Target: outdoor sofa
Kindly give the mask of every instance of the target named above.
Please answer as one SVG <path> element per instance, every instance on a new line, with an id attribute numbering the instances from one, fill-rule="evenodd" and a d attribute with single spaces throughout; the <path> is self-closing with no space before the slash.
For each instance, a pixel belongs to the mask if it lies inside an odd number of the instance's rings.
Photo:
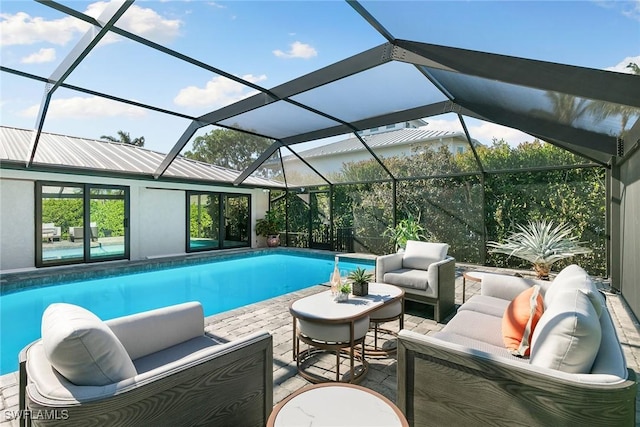
<path id="1" fill-rule="evenodd" d="M 450 425 L 481 426 L 495 425 L 560 426 L 635 426 L 636 377 L 634 371 L 627 368 L 626 361 L 604 298 L 585 271 L 576 264 L 562 270 L 552 282 L 495 274 L 484 274 L 481 284 L 481 294 L 470 298 L 440 332 L 428 335 L 402 330 L 398 340 L 398 405 L 413 426 Z M 522 327 L 518 342 L 513 342 L 513 320 Z"/>
<path id="2" fill-rule="evenodd" d="M 438 323 L 445 319 L 455 308 L 455 259 L 447 254 L 449 245 L 442 243 L 423 242 L 408 240 L 404 251 L 377 257 L 375 270 L 376 276 L 376 282 L 390 284 L 401 287 L 405 292 L 405 299 L 428 304 L 434 306 L 434 318 Z"/>
<path id="3" fill-rule="evenodd" d="M 231 342 L 224 342 L 204 333 L 203 307 L 195 301 L 118 318 L 105 322 L 81 307 L 59 303 L 50 305 L 43 315 L 42 338 L 24 348 L 20 354 L 19 410 L 22 415 L 20 425 L 47 426 L 55 425 L 68 426 L 176 426 L 199 425 L 234 426 L 264 426 L 273 407 L 273 364 L 272 336 L 267 332 L 255 333 Z"/>

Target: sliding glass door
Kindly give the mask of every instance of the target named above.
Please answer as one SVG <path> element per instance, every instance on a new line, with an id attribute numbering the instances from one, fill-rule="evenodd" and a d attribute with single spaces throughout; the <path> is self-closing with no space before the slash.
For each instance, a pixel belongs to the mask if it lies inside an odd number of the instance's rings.
<path id="1" fill-rule="evenodd" d="M 129 257 L 128 231 L 128 219 L 129 193 L 127 187 L 66 183 L 50 183 L 36 182 L 36 266 L 40 267 L 45 266 L 118 259 L 125 259 Z"/>
<path id="2" fill-rule="evenodd" d="M 187 192 L 187 252 L 193 252 L 207 250 L 250 246 L 250 195 L 238 194 L 203 192 Z"/>

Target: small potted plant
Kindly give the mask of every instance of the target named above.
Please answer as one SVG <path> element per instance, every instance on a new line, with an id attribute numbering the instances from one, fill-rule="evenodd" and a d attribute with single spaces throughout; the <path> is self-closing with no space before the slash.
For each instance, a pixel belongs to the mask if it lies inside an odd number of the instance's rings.
<path id="1" fill-rule="evenodd" d="M 280 224 L 280 220 L 276 212 L 272 210 L 268 210 L 263 219 L 258 219 L 256 222 L 256 235 L 267 237 L 267 247 L 274 247 L 279 246 L 280 242 L 279 233 L 281 227 Z"/>
<path id="2" fill-rule="evenodd" d="M 348 301 L 350 292 L 351 292 L 351 286 L 350 284 L 346 282 L 342 282 L 338 287 L 337 292 L 334 297 L 335 302 L 344 302 Z"/>
<path id="3" fill-rule="evenodd" d="M 349 273 L 348 278 L 352 283 L 352 288 L 354 296 L 364 296 L 368 295 L 368 286 L 369 282 L 372 278 L 372 274 L 368 272 L 362 267 L 358 267 Z"/>

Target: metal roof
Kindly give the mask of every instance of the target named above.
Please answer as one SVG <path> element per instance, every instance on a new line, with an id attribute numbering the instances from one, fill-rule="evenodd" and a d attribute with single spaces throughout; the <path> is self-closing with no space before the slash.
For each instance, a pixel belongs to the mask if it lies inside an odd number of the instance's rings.
<path id="1" fill-rule="evenodd" d="M 46 133 L 42 133 L 32 167 L 45 166 L 61 167 L 67 170 L 84 171 L 103 171 L 116 172 L 152 178 L 153 174 L 164 158 L 165 154 L 128 144 Z M 173 178 L 229 184 L 239 177 L 240 172 L 178 156 L 164 174 L 165 178 Z M 23 165 L 30 148 L 35 131 L 0 126 L 0 162 L 13 162 Z M 282 183 L 250 176 L 244 184 L 265 187 L 279 187 Z"/>

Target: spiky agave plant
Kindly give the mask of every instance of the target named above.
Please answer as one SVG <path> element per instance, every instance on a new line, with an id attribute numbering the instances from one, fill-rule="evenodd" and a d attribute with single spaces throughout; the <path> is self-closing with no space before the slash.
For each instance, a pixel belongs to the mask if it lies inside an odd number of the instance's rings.
<path id="1" fill-rule="evenodd" d="M 565 223 L 554 226 L 553 221 L 548 222 L 544 221 L 529 221 L 528 226 L 517 225 L 519 232 L 514 232 L 501 243 L 493 241 L 488 242 L 488 246 L 492 248 L 489 252 L 505 254 L 526 260 L 532 263 L 538 278 L 548 279 L 551 265 L 557 261 L 580 254 L 591 253 L 590 249 L 581 246 L 577 236 L 572 236 L 573 227 Z"/>

